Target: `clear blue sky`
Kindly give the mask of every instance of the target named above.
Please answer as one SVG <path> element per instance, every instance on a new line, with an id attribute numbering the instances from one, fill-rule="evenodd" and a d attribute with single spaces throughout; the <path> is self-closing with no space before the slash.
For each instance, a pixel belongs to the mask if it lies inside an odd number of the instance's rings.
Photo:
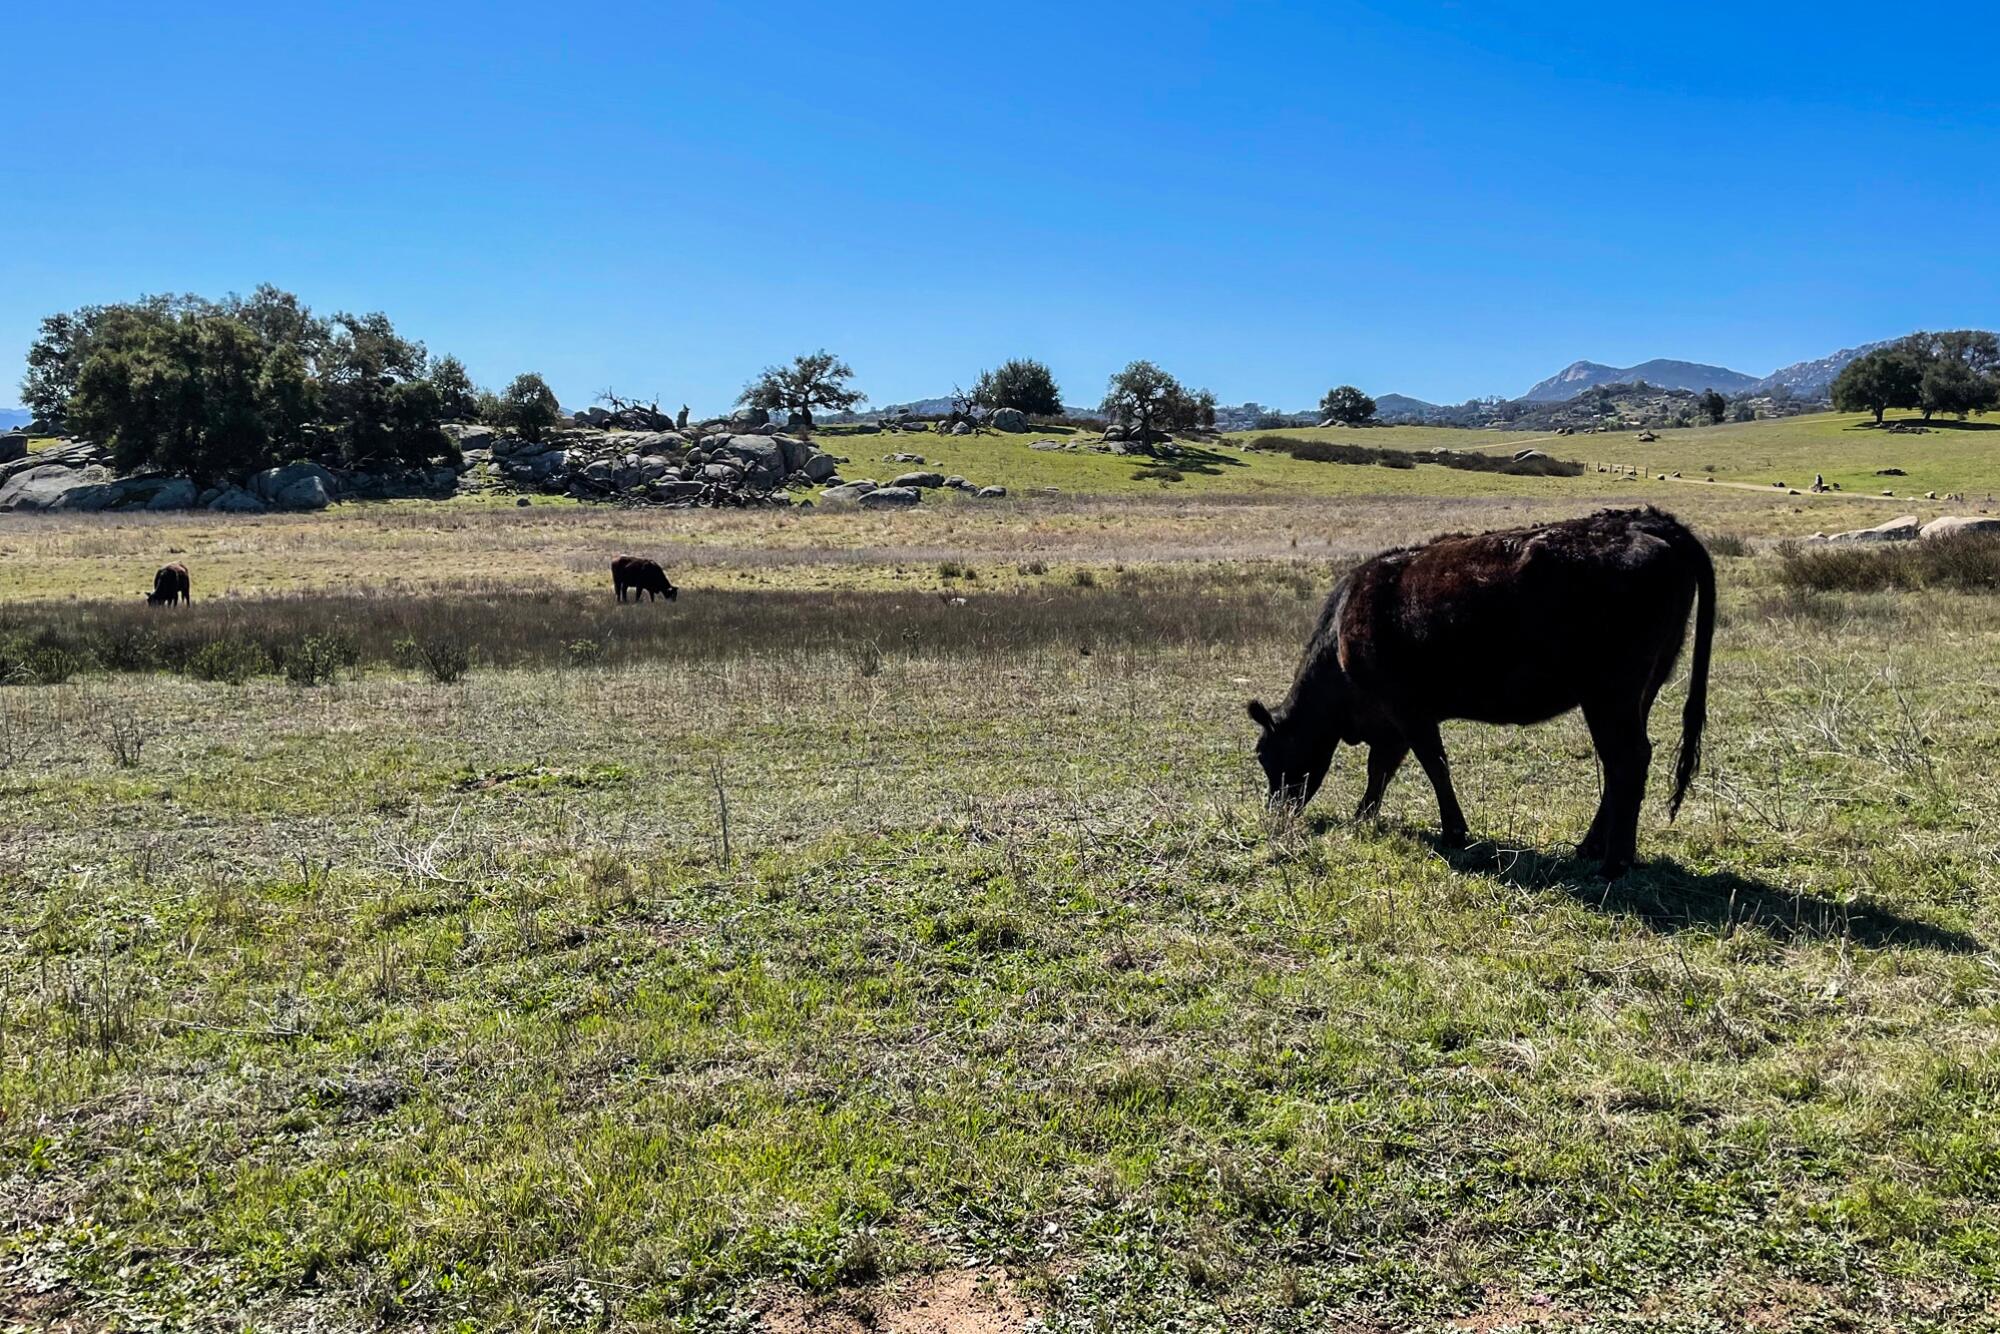
<path id="1" fill-rule="evenodd" d="M 1071 401 L 1093 402 L 1124 361 L 1146 356 L 1224 399 L 1305 406 L 1335 381 L 1440 400 L 1519 391 L 1572 360 L 1708 359 L 1751 372 L 1914 328 L 2000 325 L 2000 28 L 1989 5 L 1447 3 L 1266 5 L 385 4 L 12 4 L 0 21 L 10 77 L 0 118 L 0 403 L 13 400 L 20 355 L 44 313 L 166 289 L 217 295 L 271 280 L 324 309 L 379 309 L 490 384 L 538 368 L 573 407 L 605 386 L 718 409 L 761 364 L 824 345 L 846 356 L 876 403 L 943 392 L 1011 354 L 1048 360 Z"/>

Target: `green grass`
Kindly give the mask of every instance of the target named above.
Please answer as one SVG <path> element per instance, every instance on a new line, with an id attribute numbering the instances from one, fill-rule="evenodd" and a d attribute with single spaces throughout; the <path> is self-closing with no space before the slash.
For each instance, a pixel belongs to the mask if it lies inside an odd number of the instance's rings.
<path id="1" fill-rule="evenodd" d="M 1826 413 L 1748 423 L 1660 430 L 1655 443 L 1640 443 L 1636 431 L 1574 436 L 1416 426 L 1234 433 L 1190 460 L 1168 461 L 1184 479 L 1167 483 L 1136 475 L 1148 459 L 1087 452 L 1033 452 L 1032 441 L 1061 436 L 986 434 L 958 437 L 921 434 L 825 435 L 821 443 L 853 460 L 841 474 L 884 480 L 912 466 L 881 462 L 882 454 L 913 451 L 927 458 L 925 466 L 1029 495 L 1045 487 L 1087 495 L 1405 496 L 1550 498 L 1602 493 L 1614 485 L 1633 497 L 1668 505 L 1690 505 L 1689 484 L 1712 474 L 1717 481 L 1766 488 L 1781 481 L 1803 492 L 1816 473 L 1856 495 L 1873 496 L 1888 488 L 1901 498 L 1919 498 L 1929 491 L 1964 494 L 1971 509 L 1985 506 L 2000 489 L 2000 419 L 1976 417 L 1969 422 L 1938 421 L 1926 435 L 1897 435 L 1866 428 L 1869 416 Z M 1424 465 L 1410 470 L 1330 465 L 1242 448 L 1258 436 L 1272 434 L 1403 451 L 1446 449 L 1503 453 L 1530 446 L 1564 459 L 1638 468 L 1641 478 L 1614 482 L 1594 472 L 1579 478 L 1495 478 Z M 1779 494 L 1772 500 L 1811 505 L 1827 501 Z M 1907 476 L 1881 479 L 1876 469 L 1901 466 Z M 1659 483 L 1656 474 L 1681 472 L 1684 483 Z"/>
<path id="2" fill-rule="evenodd" d="M 1928 435 L 1897 435 L 1869 428 L 1870 415 L 1824 413 L 1747 423 L 1657 430 L 1657 442 L 1641 443 L 1633 430 L 1595 435 L 1552 436 L 1410 427 L 1365 430 L 1287 431 L 1287 435 L 1397 448 L 1519 448 L 1524 441 L 1559 457 L 1635 467 L 1648 476 L 1679 471 L 1689 480 L 1708 475 L 1710 465 L 1717 480 L 1767 487 L 1781 481 L 1803 491 L 1817 472 L 1846 490 L 1871 495 L 1890 488 L 1900 497 L 1920 497 L 1927 491 L 1962 493 L 1980 505 L 2000 490 L 2000 417 L 1975 417 L 1964 424 L 1951 419 L 1934 422 Z M 1874 474 L 1882 467 L 1903 467 L 1908 476 L 1883 478 Z"/>
<path id="3" fill-rule="evenodd" d="M 864 1291 L 898 1274 L 1002 1266 L 1053 1330 L 1494 1327 L 1506 1311 L 1683 1329 L 1990 1329 L 2000 1288 L 2000 973 L 1995 970 L 1991 671 L 2000 601 L 1956 592 L 1805 594 L 1780 585 L 1774 557 L 1727 556 L 1707 772 L 1675 827 L 1648 803 L 1638 873 L 1609 888 L 1563 858 L 1597 795 L 1582 727 L 1449 729 L 1477 847 L 1448 857 L 1428 841 L 1436 813 L 1419 774 L 1399 777 L 1380 826 L 1346 823 L 1359 758 L 1346 753 L 1309 819 L 1273 825 L 1257 803 L 1241 698 L 1281 690 L 1324 580 L 1210 570 L 1184 583 L 1099 567 L 1098 597 L 1207 599 L 1223 609 L 1094 646 L 1015 632 L 1032 602 L 965 591 L 986 632 L 905 637 L 888 605 L 845 614 L 880 630 L 871 650 L 825 635 L 589 668 L 483 668 L 448 688 L 382 666 L 322 689 L 87 672 L 68 686 L 0 689 L 0 1324 L 285 1329 L 747 1328 L 775 1291 Z M 1677 690 L 1654 717 L 1664 744 Z"/>
<path id="4" fill-rule="evenodd" d="M 1410 470 L 1335 467 L 1242 447 L 1259 432 L 1227 439 L 1215 446 L 1189 445 L 1179 457 L 1156 460 L 1145 456 L 1104 454 L 1084 449 L 1056 452 L 1031 449 L 1036 440 L 1072 438 L 1060 435 L 995 433 L 960 436 L 922 434 L 822 435 L 819 442 L 831 452 L 851 459 L 839 470 L 844 478 L 871 477 L 882 482 L 920 465 L 883 462 L 884 455 L 902 452 L 923 455 L 923 468 L 961 475 L 980 485 L 999 484 L 1024 497 L 1052 487 L 1063 493 L 1098 496 L 1207 494 L 1253 496 L 1558 496 L 1565 492 L 1550 481 L 1575 484 L 1582 479 L 1499 478 L 1425 466 Z M 1491 443 L 1493 433 L 1390 428 L 1365 433 L 1347 432 L 1345 438 L 1388 448 L 1407 449 Z M 1183 479 L 1172 483 L 1134 475 L 1157 463 L 1179 472 Z"/>

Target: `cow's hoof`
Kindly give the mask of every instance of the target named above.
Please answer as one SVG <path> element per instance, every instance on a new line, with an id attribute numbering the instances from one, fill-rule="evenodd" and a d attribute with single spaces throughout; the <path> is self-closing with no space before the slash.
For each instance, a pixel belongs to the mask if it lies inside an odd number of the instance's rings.
<path id="1" fill-rule="evenodd" d="M 1447 828 L 1440 831 L 1440 841 L 1446 848 L 1456 851 L 1463 850 L 1468 844 L 1468 830 L 1464 828 Z"/>
<path id="2" fill-rule="evenodd" d="M 1631 860 L 1615 859 L 1610 859 L 1603 862 L 1600 869 L 1600 876 L 1607 881 L 1615 881 L 1621 879 L 1631 871 L 1632 865 Z"/>

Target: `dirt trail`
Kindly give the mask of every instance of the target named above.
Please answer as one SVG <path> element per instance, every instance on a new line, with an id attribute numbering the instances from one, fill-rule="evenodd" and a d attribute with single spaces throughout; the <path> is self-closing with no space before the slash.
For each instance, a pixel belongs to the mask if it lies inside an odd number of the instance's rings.
<path id="1" fill-rule="evenodd" d="M 1942 504 L 1947 502 L 1925 500 L 1921 497 L 1885 496 L 1857 491 L 1853 492 L 1827 490 L 1816 493 L 1802 488 L 1787 488 L 1743 482 L 1713 481 L 1703 478 L 1673 477 L 1668 475 L 1664 480 L 1671 483 L 1731 488 L 1787 498 L 1873 501 L 1880 504 L 1901 506 Z M 1641 480 L 1663 480 L 1657 475 L 1641 474 Z"/>

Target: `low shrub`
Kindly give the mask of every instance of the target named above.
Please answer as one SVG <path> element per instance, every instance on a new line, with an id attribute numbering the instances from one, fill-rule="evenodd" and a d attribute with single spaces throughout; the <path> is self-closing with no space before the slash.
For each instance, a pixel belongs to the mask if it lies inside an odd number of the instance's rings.
<path id="1" fill-rule="evenodd" d="M 1585 470 L 1581 463 L 1540 455 L 1516 460 L 1512 455 L 1447 450 L 1409 451 L 1322 440 L 1310 440 L 1278 435 L 1264 435 L 1251 440 L 1248 449 L 1282 453 L 1307 461 L 1379 466 L 1406 470 L 1427 462 L 1454 469 L 1518 476 L 1581 476 Z"/>
<path id="2" fill-rule="evenodd" d="M 20 684 L 31 680 L 27 664 L 27 656 L 30 646 L 20 638 L 0 638 L 0 685 Z"/>
<path id="3" fill-rule="evenodd" d="M 161 638 L 152 627 L 142 624 L 127 623 L 105 627 L 91 636 L 91 652 L 96 661 L 107 671 L 138 672 L 157 670 L 162 664 L 163 655 Z"/>
<path id="4" fill-rule="evenodd" d="M 156 733 L 154 725 L 142 716 L 129 712 L 115 712 L 99 720 L 94 729 L 96 736 L 118 768 L 135 768 L 140 762 L 144 749 Z"/>
<path id="5" fill-rule="evenodd" d="M 461 682 L 470 671 L 472 656 L 471 645 L 461 637 L 447 632 L 420 637 L 405 638 L 397 646 L 396 656 L 404 665 L 413 667 L 434 684 L 449 685 Z"/>
<path id="6" fill-rule="evenodd" d="M 352 667 L 354 663 L 352 652 L 345 652 L 338 635 L 308 635 L 287 648 L 283 656 L 282 668 L 288 682 L 296 686 L 310 688 L 334 682 L 343 667 Z"/>
<path id="7" fill-rule="evenodd" d="M 258 645 L 233 637 L 204 642 L 187 657 L 185 668 L 187 674 L 201 681 L 235 685 L 241 685 L 270 668 L 269 658 Z"/>
<path id="8" fill-rule="evenodd" d="M 25 663 L 27 674 L 37 685 L 58 685 L 66 683 L 86 667 L 87 662 L 83 654 L 57 643 L 45 643 L 32 647 L 26 654 Z"/>
<path id="9" fill-rule="evenodd" d="M 1935 539 L 1875 544 L 1784 545 L 1779 552 L 1779 581 L 1786 586 L 1823 592 L 1865 592 L 1895 589 L 1942 588 L 1985 593 L 2000 589 L 2000 536 L 1969 534 Z"/>
<path id="10" fill-rule="evenodd" d="M 595 639 L 580 638 L 569 641 L 564 647 L 564 660 L 567 666 L 574 668 L 591 669 L 602 667 L 609 657 L 605 646 Z"/>
<path id="11" fill-rule="evenodd" d="M 973 656 L 1091 645 L 1236 642 L 1259 633 L 1302 637 L 1311 627 L 1294 610 L 1299 604 L 1175 577 L 1145 575 L 1141 596 L 1104 598 L 1099 587 L 1116 576 L 1107 570 L 1056 565 L 1043 558 L 1023 562 L 1023 587 L 1005 587 L 984 596 L 977 617 L 938 598 L 910 599 L 907 590 L 719 589 L 680 599 L 671 615 L 637 616 L 598 590 L 540 594 L 334 594 L 210 600 L 167 617 L 141 603 L 0 603 L 0 660 L 18 664 L 24 681 L 28 648 L 54 642 L 88 658 L 95 634 L 137 621 L 154 626 L 161 638 L 162 669 L 192 674 L 193 661 L 213 642 L 236 640 L 259 673 L 317 685 L 365 665 L 397 665 L 400 642 L 447 635 L 469 647 L 474 671 L 553 667 L 593 661 L 595 650 L 568 647 L 588 639 L 616 663 L 714 663 L 754 654 L 770 660 L 803 662 L 823 653 L 845 654 L 872 640 L 889 650 L 888 625 L 939 653 Z"/>
<path id="12" fill-rule="evenodd" d="M 1706 539 L 1705 544 L 1712 556 L 1731 557 L 1742 557 L 1750 554 L 1748 542 L 1741 536 L 1734 534 L 1713 534 Z"/>

